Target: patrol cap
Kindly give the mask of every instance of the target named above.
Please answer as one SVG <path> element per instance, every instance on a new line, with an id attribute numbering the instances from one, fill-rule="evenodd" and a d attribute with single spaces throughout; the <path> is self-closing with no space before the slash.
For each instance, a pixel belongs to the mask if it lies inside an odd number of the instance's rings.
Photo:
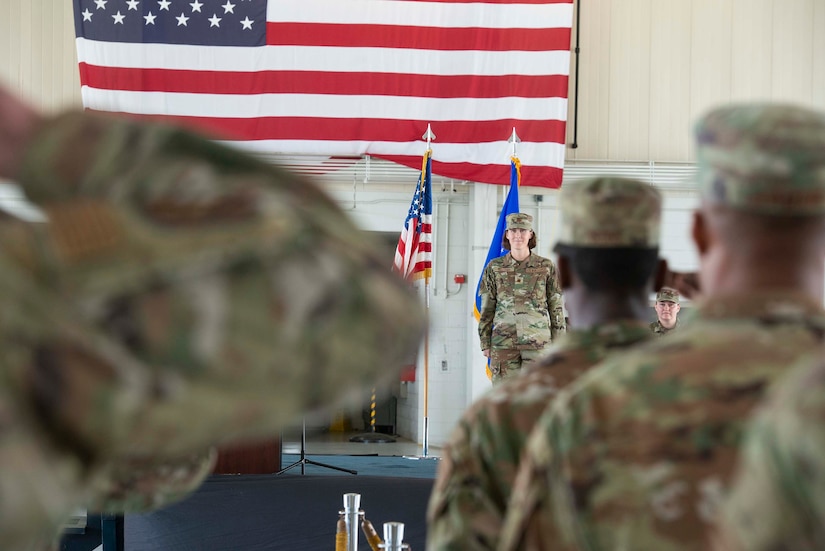
<path id="1" fill-rule="evenodd" d="M 656 302 L 672 302 L 676 304 L 680 304 L 679 295 L 678 291 L 674 289 L 666 287 L 662 287 L 659 291 L 656 296 Z"/>
<path id="2" fill-rule="evenodd" d="M 708 202 L 766 215 L 814 215 L 825 214 L 825 113 L 798 106 L 783 104 L 755 103 L 720 107 L 708 113 L 697 122 L 695 129 L 698 168 L 697 179 L 700 195 Z"/>
<path id="3" fill-rule="evenodd" d="M 658 247 L 660 238 L 661 205 L 662 201 L 660 193 L 650 185 L 637 180 L 612 176 L 603 176 L 585 179 L 562 187 L 560 203 L 562 215 L 559 244 L 568 246 L 613 248 L 626 247 L 651 248 Z"/>
<path id="4" fill-rule="evenodd" d="M 533 230 L 532 225 L 533 216 L 523 213 L 514 213 L 506 217 L 506 230 L 518 229 Z"/>

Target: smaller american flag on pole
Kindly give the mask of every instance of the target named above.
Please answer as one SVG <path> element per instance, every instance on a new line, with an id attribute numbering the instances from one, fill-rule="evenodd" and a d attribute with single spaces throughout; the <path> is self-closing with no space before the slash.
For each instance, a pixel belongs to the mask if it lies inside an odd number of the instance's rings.
<path id="1" fill-rule="evenodd" d="M 392 269 L 408 281 L 423 279 L 428 281 L 432 273 L 432 184 L 431 162 L 432 150 L 428 149 L 424 155 L 421 171 L 411 205 L 404 223 L 399 240 Z"/>

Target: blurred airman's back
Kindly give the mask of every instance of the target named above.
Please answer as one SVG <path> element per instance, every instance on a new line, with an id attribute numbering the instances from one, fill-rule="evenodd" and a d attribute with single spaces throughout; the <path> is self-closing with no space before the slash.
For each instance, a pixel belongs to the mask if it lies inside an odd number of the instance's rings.
<path id="1" fill-rule="evenodd" d="M 165 126 L 77 113 L 50 120 L 36 119 L 22 144 L 0 138 L 0 148 L 17 149 L 18 156 L 0 157 L 0 176 L 18 181 L 29 199 L 47 214 L 47 224 L 0 221 L 0 287 L 5 298 L 0 323 L 4 351 L 0 408 L 19 421 L 0 430 L 0 548 L 12 549 L 29 534 L 40 534 L 63 519 L 69 504 L 96 499 L 89 481 L 116 464 L 142 457 L 176 458 L 207 453 L 211 445 L 269 437 L 300 415 L 361 397 L 360 391 L 393 381 L 406 357 L 417 348 L 426 323 L 423 308 L 404 283 L 388 270 L 392 259 L 376 255 L 377 245 L 311 182 L 187 132 Z M 20 477 L 2 461 L 9 455 L 30 466 L 31 476 Z M 0 100 L 0 114 L 15 100 L 5 93 Z"/>

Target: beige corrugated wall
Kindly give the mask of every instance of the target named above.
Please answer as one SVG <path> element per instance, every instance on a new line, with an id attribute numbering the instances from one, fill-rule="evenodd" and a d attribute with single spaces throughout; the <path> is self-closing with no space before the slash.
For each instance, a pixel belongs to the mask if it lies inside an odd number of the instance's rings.
<path id="1" fill-rule="evenodd" d="M 573 65 L 571 77 L 567 159 L 576 160 L 638 161 L 691 161 L 690 124 L 710 106 L 718 103 L 745 100 L 791 101 L 825 109 L 825 0 L 582 0 L 579 68 L 578 149 L 569 148 L 573 140 Z"/>
<path id="2" fill-rule="evenodd" d="M 567 157 L 572 160 L 628 161 L 691 161 L 689 124 L 709 106 L 721 102 L 746 99 L 790 100 L 825 109 L 825 0 L 582 0 L 581 13 L 578 149 L 569 148 L 573 138 L 573 82 L 571 69 L 570 116 Z M 25 97 L 48 110 L 80 105 L 79 81 L 75 55 L 71 0 L 0 0 L 0 78 Z"/>
<path id="3" fill-rule="evenodd" d="M 0 0 L 0 77 L 3 83 L 34 103 L 49 111 L 81 106 L 79 77 L 75 50 L 71 0 Z"/>

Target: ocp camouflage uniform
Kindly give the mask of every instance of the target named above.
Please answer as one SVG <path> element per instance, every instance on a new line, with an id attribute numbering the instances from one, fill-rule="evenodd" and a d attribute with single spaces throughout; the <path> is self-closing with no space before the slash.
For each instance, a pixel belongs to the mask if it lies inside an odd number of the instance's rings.
<path id="1" fill-rule="evenodd" d="M 502 549 L 622 549 L 667 551 L 708 548 L 704 536 L 707 526 L 715 520 L 719 501 L 725 493 L 736 458 L 737 446 L 747 414 L 762 398 L 765 388 L 784 373 L 787 365 L 806 353 L 813 354 L 825 339 L 825 313 L 815 301 L 795 294 L 767 293 L 760 296 L 734 296 L 699 305 L 690 327 L 613 360 L 609 359 L 562 392 L 538 422 L 525 451 L 502 532 Z"/>
<path id="2" fill-rule="evenodd" d="M 83 504 L 88 511 L 108 513 L 139 513 L 165 507 L 187 497 L 200 486 L 211 473 L 215 465 L 218 454 L 214 448 L 210 448 L 203 452 L 190 454 L 184 457 L 168 457 L 158 456 L 144 457 L 130 456 L 102 467 L 90 483 L 90 501 Z"/>
<path id="3" fill-rule="evenodd" d="M 586 330 L 568 330 L 553 347 L 549 355 L 524 368 L 524 373 L 495 386 L 489 393 L 475 403 L 462 417 L 442 452 L 435 484 L 428 509 L 427 549 L 432 550 L 454 550 L 495 549 L 523 447 L 534 424 L 555 394 L 608 354 L 648 339 L 651 335 L 644 323 L 620 322 Z"/>
<path id="4" fill-rule="evenodd" d="M 561 290 L 558 284 L 555 266 L 552 260 L 533 254 L 520 263 L 508 254 L 490 261 L 484 271 L 479 290 L 481 297 L 480 319 L 478 328 L 482 350 L 490 350 L 490 367 L 493 373 L 493 380 L 498 381 L 511 373 L 514 367 L 520 367 L 520 363 L 511 366 L 511 358 L 520 356 L 527 360 L 534 360 L 544 353 L 551 342 L 562 334 L 565 329 Z"/>
<path id="5" fill-rule="evenodd" d="M 449 550 L 495 549 L 524 444 L 536 421 L 556 394 L 608 354 L 620 351 L 652 337 L 643 321 L 619 318 L 615 315 L 603 317 L 604 323 L 587 328 L 571 330 L 554 342 L 550 354 L 523 368 L 523 372 L 503 382 L 475 403 L 462 417 L 444 449 L 428 510 L 428 550 Z M 582 249 L 596 247 L 613 252 L 640 248 L 649 249 L 655 259 L 660 237 L 661 195 L 644 182 L 621 178 L 600 177 L 578 182 L 562 191 L 560 204 L 561 220 L 560 245 Z"/>
<path id="6" fill-rule="evenodd" d="M 806 363 L 796 368 L 773 390 L 749 428 L 731 494 L 722 509 L 723 536 L 717 549 L 728 551 L 771 551 L 788 550 L 811 551 L 825 549 L 825 364 L 821 356 L 813 363 Z"/>
<path id="7" fill-rule="evenodd" d="M 649 324 L 649 330 L 658 336 L 663 336 L 669 333 L 678 329 L 679 325 L 678 319 L 676 323 L 673 328 L 665 328 L 658 320 Z"/>
<path id="8" fill-rule="evenodd" d="M 396 377 L 405 357 L 418 346 L 426 320 L 419 300 L 387 268 L 372 237 L 356 228 L 346 215 L 312 183 L 252 158 L 177 129 L 76 113 L 48 121 L 31 144 L 17 179 L 30 199 L 46 213 L 49 223 L 33 224 L 7 219 L 0 222 L 0 287 L 5 298 L 0 320 L 4 351 L 0 398 L 0 548 L 21 549 L 35 535 L 50 534 L 76 506 L 97 500 L 92 482 L 121 462 L 150 458 L 174 461 L 240 439 L 269 438 L 301 414 L 359 399 L 361 390 L 384 385 Z"/>
<path id="9" fill-rule="evenodd" d="M 735 465 L 743 426 L 770 384 L 781 377 L 792 363 L 819 352 L 825 338 L 825 314 L 819 301 L 790 289 L 756 293 L 719 295 L 699 305 L 689 327 L 600 364 L 562 392 L 537 423 L 522 460 L 502 533 L 500 549 L 621 549 L 666 551 L 707 549 L 709 528 L 715 523 Z M 700 194 L 705 201 L 767 216 L 825 215 L 825 117 L 809 110 L 785 106 L 756 105 L 726 107 L 711 112 L 697 125 Z"/>

